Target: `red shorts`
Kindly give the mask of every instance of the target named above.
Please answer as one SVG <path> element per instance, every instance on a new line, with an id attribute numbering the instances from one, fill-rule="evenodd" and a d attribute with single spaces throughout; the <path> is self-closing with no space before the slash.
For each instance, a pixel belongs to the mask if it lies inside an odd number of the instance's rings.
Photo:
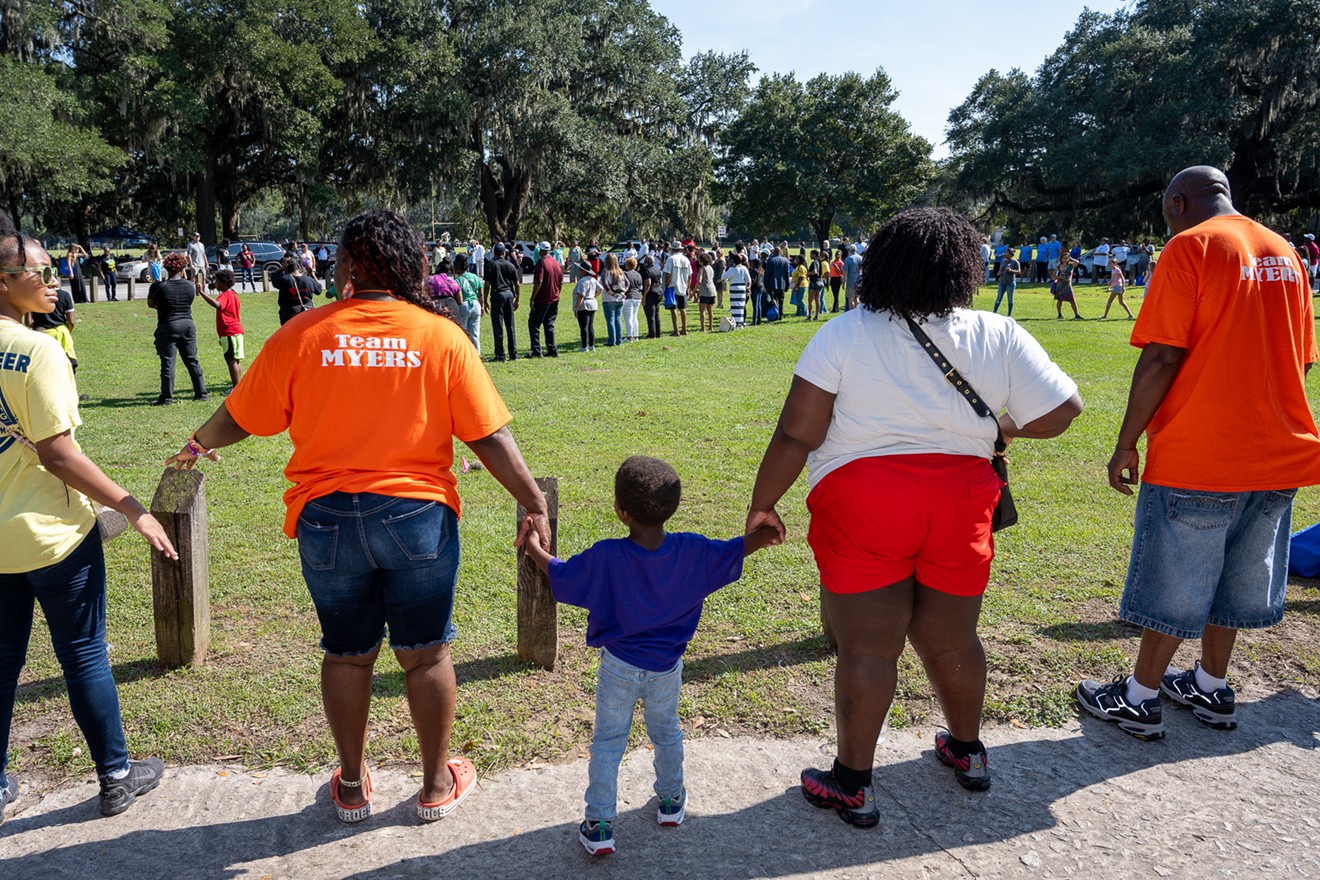
<path id="1" fill-rule="evenodd" d="M 947 454 L 914 454 L 870 457 L 853 461 L 828 474 L 810 493 L 806 502 L 811 515 L 808 537 L 825 589 L 835 593 L 859 593 L 889 585 L 914 575 L 918 583 L 955 596 L 979 596 L 986 590 L 993 556 L 992 517 L 1002 485 L 987 459 Z"/>

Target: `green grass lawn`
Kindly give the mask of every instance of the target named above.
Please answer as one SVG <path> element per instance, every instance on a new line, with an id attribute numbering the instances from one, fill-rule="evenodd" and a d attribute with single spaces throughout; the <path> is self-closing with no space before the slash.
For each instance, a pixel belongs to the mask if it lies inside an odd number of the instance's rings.
<path id="1" fill-rule="evenodd" d="M 280 534 L 287 436 L 251 439 L 204 466 L 210 516 L 212 651 L 204 667 L 163 672 L 155 661 L 149 565 L 145 544 L 133 533 L 108 544 L 109 639 L 131 750 L 177 762 L 231 760 L 253 765 L 321 766 L 333 761 L 333 748 L 320 711 L 316 620 L 300 575 L 296 545 Z M 619 461 L 636 452 L 673 462 L 684 478 L 684 503 L 670 527 L 722 536 L 739 534 L 757 465 L 778 414 L 797 356 L 818 325 L 795 320 L 729 334 L 699 334 L 576 353 L 577 326 L 565 306 L 560 315 L 561 358 L 489 365 L 515 418 L 512 429 L 534 474 L 560 478 L 560 555 L 624 533 L 612 514 L 612 478 Z M 1018 442 L 1012 449 L 1013 479 L 1022 524 L 1001 534 L 981 627 L 991 662 L 986 716 L 995 721 L 1030 725 L 1059 723 L 1073 714 L 1070 692 L 1079 676 L 1105 677 L 1130 667 L 1137 640 L 1114 619 L 1128 558 L 1133 501 L 1109 490 L 1104 475 L 1137 351 L 1128 345 L 1128 320 L 1056 321 L 1048 292 L 1030 285 L 1019 290 L 1015 315 L 1080 385 L 1087 410 L 1059 440 Z M 460 688 L 455 747 L 484 769 L 577 757 L 590 739 L 596 654 L 583 646 L 585 614 L 567 606 L 560 608 L 560 661 L 552 673 L 529 669 L 515 658 L 515 505 L 484 470 L 459 475 L 464 510 L 455 653 Z M 689 654 L 681 715 L 689 733 L 819 734 L 832 727 L 832 657 L 819 630 L 817 574 L 806 541 L 805 475 L 779 506 L 790 530 L 787 543 L 749 558 L 742 581 L 712 596 Z M 214 409 L 214 402 L 148 407 L 158 392 L 152 314 L 141 300 L 78 307 L 83 449 L 110 474 L 148 504 L 165 460 Z M 90 770 L 43 623 L 38 619 L 18 701 L 11 766 L 51 781 Z M 1288 619 L 1272 632 L 1244 635 L 1232 676 L 1243 695 L 1288 685 L 1315 695 L 1320 667 L 1320 603 L 1294 585 Z M 369 753 L 375 763 L 415 760 L 416 749 L 397 665 L 387 656 L 378 663 Z M 901 724 L 937 722 L 940 712 L 910 651 L 904 658 L 895 719 Z M 277 325 L 274 294 L 242 295 L 249 358 Z M 208 306 L 196 303 L 203 368 L 215 401 L 227 384 Z M 1297 496 L 1296 524 L 1320 520 L 1320 493 L 1308 488 Z M 1098 318 L 1105 294 L 1082 287 L 1078 305 L 1087 318 Z M 985 287 L 975 305 L 989 309 L 994 290 Z"/>

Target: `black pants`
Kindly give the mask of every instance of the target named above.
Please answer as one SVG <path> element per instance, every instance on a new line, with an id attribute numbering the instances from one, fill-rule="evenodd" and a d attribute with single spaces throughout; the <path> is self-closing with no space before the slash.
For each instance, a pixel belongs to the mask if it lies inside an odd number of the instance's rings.
<path id="1" fill-rule="evenodd" d="M 176 348 L 191 378 L 195 397 L 200 397 L 207 393 L 200 364 L 197 356 L 196 329 L 192 321 L 172 323 L 158 326 L 155 333 L 155 347 L 161 361 L 160 372 L 160 398 L 171 399 L 173 395 Z"/>
<path id="2" fill-rule="evenodd" d="M 540 304 L 533 304 L 529 315 L 528 326 L 530 338 L 530 349 L 532 356 L 541 356 L 540 330 L 544 328 L 546 337 L 545 356 L 553 357 L 557 356 L 554 327 L 559 305 L 557 301 L 552 303 Z"/>
<path id="3" fill-rule="evenodd" d="M 489 299 L 490 318 L 494 340 L 496 360 L 506 360 L 505 338 L 507 334 L 507 353 L 509 358 L 517 359 L 515 338 L 513 293 L 507 292 L 493 292 Z"/>
<path id="4" fill-rule="evenodd" d="M 657 300 L 652 303 L 644 304 L 644 310 L 648 333 L 646 338 L 660 338 L 662 333 L 660 319 L 661 300 Z"/>
<path id="5" fill-rule="evenodd" d="M 839 295 L 842 284 L 842 277 L 831 276 L 830 281 L 830 287 L 832 294 L 832 303 L 831 312 L 839 312 Z"/>
<path id="6" fill-rule="evenodd" d="M 779 290 L 774 290 L 769 293 L 766 309 L 768 310 L 772 304 L 776 307 L 778 314 L 777 320 L 781 320 L 785 317 L 784 304 L 785 296 L 788 291 L 781 289 Z"/>
<path id="7" fill-rule="evenodd" d="M 580 333 L 580 344 L 582 349 L 594 348 L 594 321 L 595 311 L 589 311 L 585 309 L 576 312 Z"/>
<path id="8" fill-rule="evenodd" d="M 106 288 L 108 300 L 113 301 L 117 300 L 117 275 L 113 272 L 107 272 L 102 275 Z"/>

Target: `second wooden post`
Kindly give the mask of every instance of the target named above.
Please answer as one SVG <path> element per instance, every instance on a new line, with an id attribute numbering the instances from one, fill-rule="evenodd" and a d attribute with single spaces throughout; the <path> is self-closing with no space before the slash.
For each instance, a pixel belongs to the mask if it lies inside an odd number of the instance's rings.
<path id="1" fill-rule="evenodd" d="M 168 667 L 201 664 L 209 648 L 209 547 L 207 533 L 207 512 L 202 473 L 198 470 L 185 471 L 168 468 L 162 477 L 151 505 L 151 513 L 161 523 L 180 556 L 175 562 L 158 553 L 151 553 L 155 627 L 158 657 Z"/>
<path id="2" fill-rule="evenodd" d="M 520 658 L 548 670 L 553 669 L 557 656 L 557 605 L 551 592 L 548 578 L 520 547 L 518 553 L 517 576 L 517 652 Z M 552 555 L 557 555 L 558 489 L 557 478 L 548 477 L 535 480 L 546 499 L 551 540 L 549 551 Z M 517 509 L 517 527 L 519 528 L 528 513 L 520 504 Z"/>

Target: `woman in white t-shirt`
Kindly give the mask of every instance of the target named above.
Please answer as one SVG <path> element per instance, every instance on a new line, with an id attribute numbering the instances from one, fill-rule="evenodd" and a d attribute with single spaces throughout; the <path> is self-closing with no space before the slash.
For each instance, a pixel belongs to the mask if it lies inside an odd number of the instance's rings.
<path id="1" fill-rule="evenodd" d="M 598 298 L 602 288 L 596 277 L 594 269 L 589 261 L 583 260 L 573 267 L 579 275 L 573 291 L 573 309 L 578 321 L 580 332 L 580 351 L 594 351 L 594 317 L 598 308 Z"/>
<path id="2" fill-rule="evenodd" d="M 990 464 L 996 436 L 1044 438 L 1060 435 L 1082 409 L 1076 384 L 1057 367 L 1034 339 L 1013 320 L 969 308 L 984 273 L 979 234 L 966 219 L 944 208 L 906 210 L 877 231 L 866 251 L 859 293 L 861 307 L 829 321 L 808 343 L 797 365 L 788 397 L 758 473 L 747 521 L 748 532 L 767 524 L 784 529 L 775 505 L 807 464 L 810 485 L 808 538 L 820 571 L 824 609 L 839 644 L 835 689 L 839 753 L 832 770 L 805 769 L 802 791 L 812 804 L 832 808 L 851 824 L 869 828 L 879 820 L 870 781 L 875 752 L 895 691 L 897 659 L 910 639 L 942 705 L 949 732 L 935 736 L 935 754 L 968 790 L 985 790 L 991 782 L 979 733 L 986 675 L 985 656 L 975 630 L 993 555 L 991 523 L 1002 485 Z M 917 340 L 907 321 L 914 320 L 999 419 L 980 416 Z"/>

